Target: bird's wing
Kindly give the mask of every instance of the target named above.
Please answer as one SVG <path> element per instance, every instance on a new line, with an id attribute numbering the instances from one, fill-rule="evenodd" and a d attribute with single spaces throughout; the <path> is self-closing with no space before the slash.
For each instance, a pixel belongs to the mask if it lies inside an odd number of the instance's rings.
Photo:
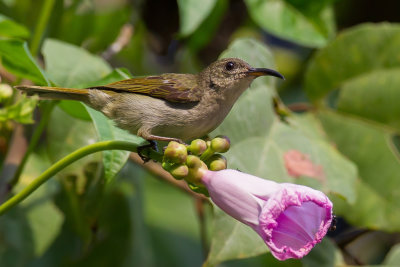
<path id="1" fill-rule="evenodd" d="M 141 94 L 163 99 L 172 102 L 176 102 L 183 103 L 200 101 L 202 94 L 201 90 L 194 75 L 186 74 L 165 74 L 158 76 L 151 76 L 128 79 L 116 82 L 103 86 L 99 86 L 88 88 L 89 89 L 93 89 L 108 90 L 118 92 L 127 92 Z"/>

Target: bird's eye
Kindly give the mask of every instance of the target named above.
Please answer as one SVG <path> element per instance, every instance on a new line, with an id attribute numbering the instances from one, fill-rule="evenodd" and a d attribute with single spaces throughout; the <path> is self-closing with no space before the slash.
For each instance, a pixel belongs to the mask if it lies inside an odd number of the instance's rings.
<path id="1" fill-rule="evenodd" d="M 230 71 L 234 69 L 235 65 L 233 62 L 227 62 L 225 66 L 225 69 L 228 71 Z"/>

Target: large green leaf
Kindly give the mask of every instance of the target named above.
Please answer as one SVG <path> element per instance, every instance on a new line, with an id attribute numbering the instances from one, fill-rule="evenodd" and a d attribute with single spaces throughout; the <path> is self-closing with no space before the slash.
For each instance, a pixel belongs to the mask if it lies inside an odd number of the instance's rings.
<path id="1" fill-rule="evenodd" d="M 105 117 L 102 113 L 91 108 L 86 106 L 86 108 L 92 119 L 96 129 L 98 136 L 101 141 L 110 140 L 119 140 L 130 141 L 138 144 L 142 144 L 145 140 L 135 135 L 130 134 L 126 131 L 116 127 L 112 121 Z M 130 153 L 129 151 L 119 150 L 108 150 L 103 152 L 103 161 L 106 181 L 110 182 L 120 170 L 126 162 Z"/>
<path id="2" fill-rule="evenodd" d="M 227 155 L 229 168 L 236 169 L 261 177 L 281 182 L 287 182 L 304 184 L 342 198 L 350 202 L 355 202 L 355 186 L 357 171 L 355 165 L 346 159 L 328 142 L 322 127 L 316 119 L 311 114 L 299 115 L 292 115 L 287 118 L 287 122 L 281 122 L 274 113 L 273 104 L 273 97 L 275 93 L 273 88 L 274 78 L 264 78 L 256 81 L 239 99 L 223 123 L 212 134 L 225 134 L 231 138 L 231 148 Z M 267 247 L 254 231 L 222 213 L 217 213 L 210 253 L 206 263 L 212 266 L 229 259 L 250 257 L 267 251 Z M 253 66 L 260 67 L 274 67 L 273 60 L 268 49 L 256 41 L 247 39 L 242 39 L 234 42 L 222 56 L 243 58 Z M 297 175 L 290 174 L 284 156 L 293 151 L 302 154 L 318 172 L 314 175 L 301 173 Z"/>
<path id="3" fill-rule="evenodd" d="M 232 259 L 242 259 L 258 255 L 267 252 L 268 250 L 263 240 L 249 227 L 237 221 L 226 215 L 223 211 L 216 207 L 214 208 L 214 229 L 210 251 L 208 258 L 204 266 L 217 266 L 220 262 Z"/>
<path id="4" fill-rule="evenodd" d="M 203 260 L 202 249 L 200 240 L 201 236 L 199 231 L 200 227 L 194 201 L 192 197 L 179 189 L 155 178 L 154 176 L 146 175 L 147 176 L 137 178 L 144 180 L 144 185 L 143 189 L 144 197 L 144 208 L 145 222 L 151 238 L 151 251 L 147 251 L 147 253 L 151 252 L 154 256 L 155 266 L 177 266 L 181 267 L 190 266 L 201 266 Z M 205 218 L 209 218 L 210 213 L 208 209 L 204 209 Z M 209 224 L 206 219 L 204 223 Z M 208 207 L 208 205 L 203 205 L 203 207 Z"/>
<path id="5" fill-rule="evenodd" d="M 90 144 L 96 142 L 96 131 L 91 122 L 75 119 L 57 107 L 52 112 L 47 128 L 47 150 L 50 160 L 54 162 L 78 149 Z M 94 161 L 99 161 L 99 154 L 93 154 L 85 157 L 67 167 L 60 172 L 63 174 L 74 175 L 80 177 L 84 177 L 84 166 Z"/>
<path id="6" fill-rule="evenodd" d="M 330 1 L 314 1 L 300 0 L 296 1 L 292 0 L 245 0 L 249 13 L 253 20 L 262 28 L 282 38 L 290 40 L 306 46 L 315 47 L 319 47 L 324 46 L 327 42 L 335 33 L 335 29 L 333 11 Z"/>
<path id="7" fill-rule="evenodd" d="M 48 85 L 49 82 L 39 65 L 35 61 L 32 56 L 29 50 L 26 42 L 20 40 L 12 39 L 0 39 L 0 56 L 2 61 L 2 65 L 11 73 L 17 76 L 22 78 L 31 80 L 35 83 L 41 85 Z"/>
<path id="8" fill-rule="evenodd" d="M 50 79 L 59 86 L 68 87 L 76 87 L 76 86 L 99 80 L 112 71 L 110 67 L 102 58 L 91 54 L 82 48 L 64 42 L 53 39 L 47 39 L 44 43 L 42 50 L 45 59 L 46 71 L 48 74 Z"/>
<path id="9" fill-rule="evenodd" d="M 17 23 L 12 20 L 1 14 L 0 15 L 0 36 L 7 37 L 11 37 L 28 38 L 30 34 L 30 33 L 27 28 Z"/>
<path id="10" fill-rule="evenodd" d="M 56 238 L 59 233 L 64 220 L 64 216 L 56 206 L 53 201 L 53 197 L 58 190 L 58 182 L 54 180 L 50 180 L 37 189 L 25 200 L 21 204 L 25 212 L 27 221 L 31 229 L 34 247 L 34 253 L 36 257 L 41 256 L 48 248 Z M 43 172 L 48 168 L 50 164 L 44 155 L 35 153 L 30 156 L 20 181 L 18 185 L 17 190 L 30 184 Z"/>
<path id="11" fill-rule="evenodd" d="M 55 10 L 55 12 L 60 12 L 59 24 L 53 25 L 49 25 L 49 35 L 66 42 L 80 46 L 80 45 L 84 45 L 87 50 L 94 52 L 103 52 L 116 40 L 124 24 L 129 23 L 129 19 L 134 8 L 120 8 L 120 3 L 113 1 L 106 3 L 112 8 L 106 8 L 104 4 L 95 2 L 90 7 L 84 2 L 77 2 L 68 9 Z M 100 13 L 95 11 L 96 6 L 102 6 L 103 10 Z M 113 6 L 115 2 L 115 8 Z"/>
<path id="12" fill-rule="evenodd" d="M 182 36 L 187 36 L 194 32 L 199 26 L 207 17 L 211 12 L 218 0 L 205 0 L 201 1 L 195 0 L 178 0 L 178 4 L 180 17 L 180 32 Z"/>
<path id="13" fill-rule="evenodd" d="M 379 124 L 357 118 L 331 112 L 319 112 L 319 117 L 330 138 L 334 141 L 340 151 L 358 165 L 360 180 L 357 186 L 358 195 L 354 205 L 348 205 L 348 203 L 336 202 L 336 207 L 347 220 L 356 225 L 376 229 L 383 229 L 389 231 L 400 231 L 400 210 L 397 205 L 400 201 L 400 181 L 399 177 L 400 169 L 399 151 L 393 141 L 393 136 L 397 134 L 394 130 Z"/>
<path id="14" fill-rule="evenodd" d="M 0 233 L 1 237 L 0 248 L 0 265 L 2 266 L 15 267 L 26 266 L 33 256 L 34 254 L 34 243 L 30 227 L 26 217 L 26 211 L 17 206 L 4 215 L 0 221 Z"/>
<path id="15" fill-rule="evenodd" d="M 392 126 L 400 131 L 400 75 L 400 68 L 393 68 L 395 69 L 377 70 L 371 73 L 367 73 L 350 80 L 344 84 L 340 92 L 338 100 L 338 110 L 341 111 L 380 122 Z"/>
<path id="16" fill-rule="evenodd" d="M 205 46 L 210 43 L 211 39 L 213 38 L 215 34 L 218 30 L 222 19 L 229 5 L 229 0 L 217 0 L 215 5 L 210 13 L 206 19 L 197 28 L 190 36 L 186 41 L 189 48 L 193 51 L 197 51 Z M 187 71 L 187 69 L 184 70 Z"/>
<path id="17" fill-rule="evenodd" d="M 231 150 L 226 154 L 229 159 L 230 168 L 237 168 L 241 170 L 264 178 L 271 179 L 281 182 L 301 183 L 322 191 L 326 193 L 330 193 L 341 196 L 351 203 L 355 202 L 355 193 L 354 188 L 357 175 L 357 170 L 354 164 L 343 157 L 335 148 L 325 141 L 323 136 L 314 135 L 310 135 L 302 131 L 301 127 L 306 127 L 311 128 L 311 125 L 315 119 L 310 115 L 303 115 L 307 117 L 299 116 L 294 116 L 289 121 L 290 124 L 279 122 L 276 118 L 271 129 L 268 134 L 261 137 L 244 138 L 241 142 L 233 145 Z M 304 174 L 297 177 L 289 174 L 285 156 L 292 151 L 300 151 L 315 167 L 315 173 L 311 176 Z"/>
<path id="18" fill-rule="evenodd" d="M 398 245 L 393 246 L 386 257 L 384 261 L 385 266 L 386 265 L 397 266 L 400 261 L 400 244 L 396 244 Z"/>
<path id="19" fill-rule="evenodd" d="M 342 33 L 333 41 L 324 48 L 316 53 L 312 59 L 306 73 L 305 86 L 306 91 L 310 99 L 315 102 L 320 100 L 325 97 L 332 91 L 342 87 L 346 83 L 362 75 L 368 75 L 380 70 L 385 71 L 392 68 L 398 68 L 400 65 L 400 58 L 396 56 L 400 45 L 400 25 L 394 24 L 380 23 L 382 24 L 365 24 L 349 29 Z"/>
<path id="20" fill-rule="evenodd" d="M 344 260 L 342 255 L 340 251 L 329 238 L 325 238 L 321 243 L 317 244 L 313 250 L 306 256 L 301 260 L 303 267 L 324 267 L 341 266 L 345 266 Z"/>

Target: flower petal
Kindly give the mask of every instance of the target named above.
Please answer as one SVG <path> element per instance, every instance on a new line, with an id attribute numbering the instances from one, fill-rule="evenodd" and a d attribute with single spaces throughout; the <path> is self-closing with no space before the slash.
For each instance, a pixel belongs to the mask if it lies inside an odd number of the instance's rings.
<path id="1" fill-rule="evenodd" d="M 261 235 L 275 257 L 281 260 L 289 258 L 300 258 L 304 256 L 318 243 L 319 243 L 326 234 L 332 221 L 332 204 L 324 194 L 316 190 L 303 186 L 289 184 L 285 184 L 284 189 L 267 201 L 260 215 L 259 235 Z"/>

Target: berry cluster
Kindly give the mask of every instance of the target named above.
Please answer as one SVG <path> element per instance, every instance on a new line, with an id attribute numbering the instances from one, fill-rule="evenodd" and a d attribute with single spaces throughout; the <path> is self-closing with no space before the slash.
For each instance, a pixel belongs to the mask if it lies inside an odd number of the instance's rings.
<path id="1" fill-rule="evenodd" d="M 177 142 L 171 141 L 168 145 L 164 152 L 162 167 L 169 172 L 170 172 L 173 177 L 177 179 L 185 179 L 194 191 L 202 191 L 197 189 L 205 187 L 201 183 L 201 179 L 205 170 L 210 170 L 215 171 L 222 170 L 227 168 L 227 161 L 225 157 L 218 153 L 224 153 L 228 151 L 230 147 L 230 140 L 225 136 L 218 136 L 210 141 L 205 141 L 201 139 L 195 139 L 188 145 L 181 144 Z"/>

